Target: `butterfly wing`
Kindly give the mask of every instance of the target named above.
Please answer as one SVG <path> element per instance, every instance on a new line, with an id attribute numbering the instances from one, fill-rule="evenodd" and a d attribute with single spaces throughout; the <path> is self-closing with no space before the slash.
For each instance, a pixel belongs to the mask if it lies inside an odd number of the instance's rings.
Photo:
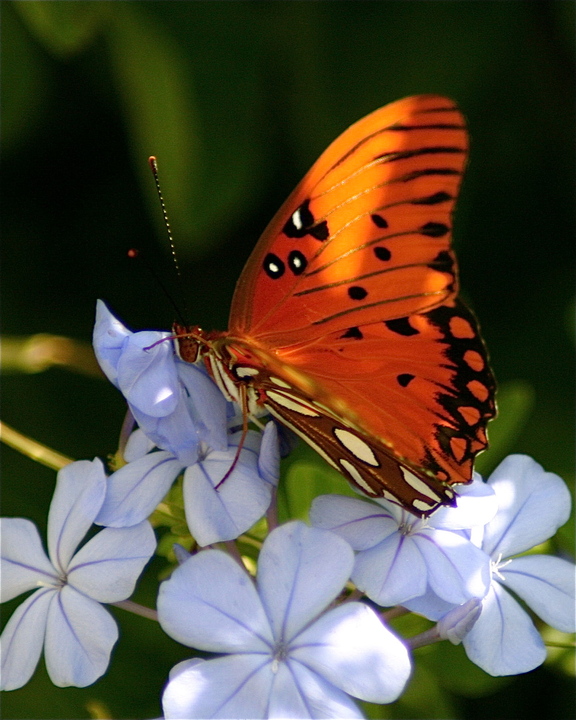
<path id="1" fill-rule="evenodd" d="M 379 438 L 396 455 L 444 482 L 469 482 L 474 456 L 486 447 L 486 424 L 495 414 L 494 394 L 495 384 L 474 316 L 461 302 L 450 301 L 432 310 L 399 319 L 349 328 L 343 332 L 333 333 L 297 350 L 282 350 L 277 355 L 283 362 L 314 379 L 318 386 L 315 393 L 322 402 L 341 409 L 340 413 L 369 435 Z"/>
<path id="2" fill-rule="evenodd" d="M 467 136 L 462 116 L 451 100 L 431 95 L 404 99 L 376 111 L 350 127 L 325 151 L 272 220 L 254 250 L 238 282 L 231 309 L 229 330 L 232 335 L 250 338 L 260 345 L 276 348 L 302 343 L 346 328 L 401 317 L 434 308 L 457 294 L 455 262 L 450 249 L 452 212 L 467 154 Z"/>
<path id="3" fill-rule="evenodd" d="M 474 455 L 486 446 L 486 423 L 494 414 L 494 382 L 474 317 L 456 298 L 458 287 L 456 262 L 451 249 L 451 217 L 467 154 L 467 136 L 463 117 L 451 101 L 437 96 L 418 96 L 388 105 L 354 124 L 326 150 L 267 227 L 239 280 L 232 304 L 228 337 L 260 350 L 264 371 L 258 387 L 267 407 L 303 437 L 362 490 L 395 499 L 418 514 L 427 515 L 439 505 L 453 503 L 452 483 L 470 482 Z"/>

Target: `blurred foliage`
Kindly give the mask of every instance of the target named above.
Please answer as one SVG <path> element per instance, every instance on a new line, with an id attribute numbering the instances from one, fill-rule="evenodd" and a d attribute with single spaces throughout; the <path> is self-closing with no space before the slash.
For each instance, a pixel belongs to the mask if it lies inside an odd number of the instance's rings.
<path id="1" fill-rule="evenodd" d="M 405 95 L 437 91 L 457 100 L 469 120 L 472 154 L 455 222 L 464 296 L 479 316 L 501 387 L 500 416 L 493 426 L 494 446 L 480 461 L 483 472 L 490 471 L 506 452 L 526 452 L 573 485 L 574 429 L 574 3 L 568 2 L 303 2 L 2 2 L 2 271 L 3 333 L 19 337 L 45 333 L 80 343 L 89 342 L 96 298 L 101 297 L 133 329 L 170 327 L 174 313 L 145 268 L 125 257 L 129 247 L 139 247 L 190 321 L 224 329 L 235 279 L 262 229 L 288 193 L 328 143 L 361 115 Z M 461 649 L 444 644 L 416 651 L 418 669 L 406 695 L 390 707 L 368 710 L 370 717 L 563 718 L 572 716 L 574 690 L 565 658 L 519 678 L 490 678 L 468 662 Z M 172 641 L 154 623 L 114 610 L 123 632 L 107 676 L 85 690 L 53 688 L 41 666 L 27 687 L 3 696 L 4 717 L 158 717 L 160 693 L 169 669 L 191 652 Z M 3 381 L 3 419 L 15 428 L 62 453 L 76 458 L 105 457 L 115 450 L 124 410 L 117 392 L 97 377 L 70 371 L 58 359 L 44 372 L 10 372 Z M 44 530 L 55 473 L 3 447 L 3 514 L 31 517 Z M 346 492 L 343 483 L 302 448 L 286 471 L 280 513 L 304 514 L 313 495 L 330 490 Z M 146 157 L 156 154 L 182 269 L 181 280 L 175 274 Z M 135 598 L 153 607 L 157 576 L 165 570 L 164 559 L 155 559 Z M 558 550 L 572 552 L 573 527 L 561 531 Z M 5 619 L 19 600 L 5 605 Z"/>

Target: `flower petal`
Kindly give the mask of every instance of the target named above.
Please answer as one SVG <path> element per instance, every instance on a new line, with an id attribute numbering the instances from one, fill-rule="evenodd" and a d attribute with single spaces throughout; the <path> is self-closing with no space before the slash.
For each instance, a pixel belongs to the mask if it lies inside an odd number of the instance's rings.
<path id="1" fill-rule="evenodd" d="M 497 582 L 493 582 L 490 591 L 484 599 L 481 615 L 463 641 L 463 645 L 470 660 L 491 675 L 495 676 L 512 675 L 528 672 L 544 662 L 546 655 L 544 643 L 528 615 L 517 602 Z"/>
<path id="2" fill-rule="evenodd" d="M 258 461 L 258 470 L 261 477 L 267 482 L 276 487 L 278 485 L 280 470 L 280 459 L 278 433 L 277 425 L 272 420 L 266 424 L 263 432 Z"/>
<path id="3" fill-rule="evenodd" d="M 37 528 L 30 520 L 19 518 L 1 518 L 0 523 L 1 552 L 0 565 L 0 602 L 5 602 L 27 591 L 37 587 L 40 583 L 49 584 L 58 584 L 58 576 L 54 568 L 45 554 Z"/>
<path id="4" fill-rule="evenodd" d="M 299 663 L 289 659 L 287 663 L 280 663 L 278 668 L 270 698 L 270 703 L 267 717 L 280 719 L 291 718 L 332 718 L 340 720 L 342 718 L 362 718 L 363 716 L 358 707 L 348 695 L 311 669 Z"/>
<path id="5" fill-rule="evenodd" d="M 354 550 L 359 551 L 373 547 L 398 531 L 398 524 L 387 509 L 374 502 L 338 495 L 323 495 L 314 499 L 310 511 L 310 521 L 316 527 L 330 530 L 346 540 Z"/>
<path id="6" fill-rule="evenodd" d="M 44 588 L 38 590 L 25 600 L 14 612 L 4 627 L 0 641 L 0 653 L 1 661 L 0 690 L 13 690 L 21 687 L 26 684 L 34 672 L 40 656 L 44 642 L 47 614 L 51 602 L 56 599 L 56 590 Z"/>
<path id="7" fill-rule="evenodd" d="M 48 515 L 48 546 L 49 556 L 53 564 L 63 575 L 66 571 L 68 563 L 76 548 L 91 526 L 103 503 L 106 491 L 106 476 L 102 462 L 97 458 L 93 461 L 77 461 L 66 466 L 58 472 L 56 487 Z"/>
<path id="8" fill-rule="evenodd" d="M 478 619 L 482 611 L 482 601 L 477 598 L 472 598 L 465 603 L 452 609 L 441 618 L 437 625 L 438 633 L 442 639 L 448 639 L 452 644 L 456 645 L 461 643 L 463 639 L 470 631 Z"/>
<path id="9" fill-rule="evenodd" d="M 140 428 L 139 428 L 130 434 L 123 453 L 124 460 L 128 463 L 132 462 L 143 457 L 154 448 L 154 444 L 144 433 Z"/>
<path id="10" fill-rule="evenodd" d="M 383 542 L 374 547 L 358 553 L 351 577 L 356 586 L 375 602 L 386 607 L 400 604 L 425 592 L 427 583 L 427 569 L 422 556 L 411 538 L 403 536 L 396 532 Z"/>
<path id="11" fill-rule="evenodd" d="M 466 529 L 486 524 L 495 516 L 498 509 L 498 500 L 492 487 L 488 484 L 483 482 L 480 475 L 474 472 L 474 478 L 472 483 L 468 485 L 458 485 L 457 490 L 457 507 L 440 507 L 430 518 L 429 523 L 432 527 L 448 530 Z"/>
<path id="12" fill-rule="evenodd" d="M 100 604 L 78 592 L 69 586 L 64 586 L 49 609 L 46 629 L 45 656 L 48 673 L 53 683 L 59 687 L 73 686 L 86 687 L 102 676 L 108 667 L 111 651 L 118 638 L 118 628 L 113 618 Z"/>
<path id="13" fill-rule="evenodd" d="M 164 417 L 173 412 L 180 399 L 180 388 L 175 364 L 174 353 L 169 334 L 155 331 L 140 331 L 129 336 L 118 362 L 118 386 L 128 402 L 137 409 L 151 417 Z"/>
<path id="14" fill-rule="evenodd" d="M 203 367 L 199 367 L 177 359 L 176 368 L 179 378 L 186 390 L 187 397 L 186 406 L 196 428 L 200 439 L 214 450 L 227 450 L 227 402 L 224 396 L 215 383 L 208 375 Z"/>
<path id="15" fill-rule="evenodd" d="M 495 491 L 498 499 L 499 510 L 496 516 L 486 527 L 484 533 L 483 550 L 494 558 L 499 554 L 506 557 L 528 550 L 551 537 L 568 519 L 570 514 L 571 500 L 570 494 L 564 482 L 559 476 L 544 471 L 542 467 L 531 458 L 524 455 L 511 455 L 504 459 L 492 474 L 488 481 Z"/>
<path id="16" fill-rule="evenodd" d="M 576 632 L 575 584 L 576 580 L 576 569 L 573 563 L 552 556 L 542 555 L 530 555 L 513 559 L 502 571 L 504 578 L 503 584 L 511 589 L 530 606 L 540 618 L 553 627 L 567 633 Z"/>
<path id="17" fill-rule="evenodd" d="M 203 650 L 214 652 L 269 652 L 273 641 L 270 627 L 252 580 L 244 570 L 228 554 L 215 550 L 204 550 L 188 559 L 174 571 L 170 579 L 161 584 L 157 604 L 160 624 L 166 633 L 183 644 Z"/>
<path id="18" fill-rule="evenodd" d="M 209 452 L 205 459 L 188 468 L 184 476 L 184 502 L 187 522 L 191 533 L 200 545 L 204 546 L 217 542 L 234 539 L 254 525 L 265 513 L 271 501 L 273 486 L 261 478 L 258 472 L 258 450 L 261 436 L 251 430 L 245 438 L 244 446 L 236 464 L 228 477 L 222 481 L 233 465 L 237 447 L 241 433 L 237 433 L 231 440 L 230 447 L 226 452 L 216 451 Z"/>
<path id="19" fill-rule="evenodd" d="M 296 520 L 276 528 L 265 540 L 259 557 L 257 579 L 259 591 L 276 639 L 287 641 L 337 597 L 348 579 L 353 566 L 354 554 L 348 543 L 329 531 L 309 527 Z"/>
<path id="20" fill-rule="evenodd" d="M 93 537 L 88 543 L 81 548 L 71 561 L 68 574 L 68 582 L 81 592 L 99 602 L 117 602 L 128 598 L 133 593 L 135 585 L 144 567 L 150 559 L 156 547 L 156 541 L 153 529 L 147 520 L 128 528 L 106 528 Z"/>
<path id="21" fill-rule="evenodd" d="M 96 319 L 93 334 L 93 344 L 96 357 L 101 368 L 110 381 L 118 387 L 117 378 L 117 372 L 118 362 L 128 338 L 132 333 L 118 320 L 112 315 L 102 300 L 98 300 L 96 308 Z"/>
<path id="22" fill-rule="evenodd" d="M 266 718 L 271 688 L 274 678 L 270 668 L 270 657 L 250 653 L 225 657 L 203 662 L 197 659 L 181 662 L 172 669 L 169 680 L 162 699 L 165 720 L 188 720 L 210 718 Z"/>
<path id="23" fill-rule="evenodd" d="M 462 604 L 472 597 L 482 598 L 488 590 L 491 578 L 490 569 L 490 557 L 461 535 L 445 530 L 433 530 L 419 533 L 414 540 L 426 563 L 429 586 L 441 598 L 451 603 Z"/>
<path id="24" fill-rule="evenodd" d="M 388 703 L 398 699 L 410 675 L 411 667 L 408 651 L 401 641 L 386 628 L 371 608 L 361 603 L 354 602 L 342 605 L 325 614 L 292 641 L 290 649 L 290 658 L 301 662 L 340 689 L 354 696 L 373 703 Z"/>
<path id="25" fill-rule="evenodd" d="M 175 456 L 183 466 L 192 465 L 197 461 L 199 444 L 198 429 L 192 420 L 186 404 L 182 398 L 174 411 L 165 417 L 154 417 L 144 414 L 136 408 L 131 406 L 132 412 L 137 423 L 151 441 L 159 448 L 169 452 Z"/>
<path id="26" fill-rule="evenodd" d="M 149 516 L 164 497 L 182 469 L 182 463 L 166 450 L 150 453 L 124 466 L 109 476 L 105 500 L 95 520 L 97 524 L 112 527 L 123 527 L 137 524 Z"/>

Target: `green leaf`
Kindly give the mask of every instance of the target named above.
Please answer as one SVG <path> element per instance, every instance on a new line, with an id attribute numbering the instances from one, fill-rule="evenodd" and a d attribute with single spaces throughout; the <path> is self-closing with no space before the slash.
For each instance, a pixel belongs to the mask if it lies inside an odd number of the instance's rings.
<path id="1" fill-rule="evenodd" d="M 298 449 L 299 458 L 293 461 L 285 472 L 281 473 L 281 479 L 278 491 L 278 509 L 280 522 L 284 522 L 290 519 L 308 520 L 308 513 L 312 500 L 319 495 L 332 493 L 358 497 L 350 487 L 343 476 L 320 459 L 316 455 L 307 445 Z"/>

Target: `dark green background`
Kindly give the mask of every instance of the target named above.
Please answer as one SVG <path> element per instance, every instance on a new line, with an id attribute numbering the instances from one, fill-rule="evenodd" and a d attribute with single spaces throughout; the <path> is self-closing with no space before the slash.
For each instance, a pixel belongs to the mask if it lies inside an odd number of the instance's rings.
<path id="1" fill-rule="evenodd" d="M 328 143 L 360 116 L 402 96 L 429 92 L 447 94 L 459 103 L 469 122 L 472 153 L 456 217 L 455 243 L 460 262 L 463 294 L 478 314 L 502 391 L 493 449 L 483 456 L 481 469 L 488 472 L 507 452 L 526 452 L 573 485 L 574 157 L 574 4 L 570 2 L 2 2 L 2 273 L 3 333 L 8 336 L 53 333 L 89 341 L 96 298 L 101 297 L 131 328 L 169 328 L 175 314 L 146 268 L 125 258 L 129 247 L 139 247 L 167 285 L 189 321 L 224 330 L 234 283 L 257 237 L 281 202 Z M 471 666 L 458 648 L 440 646 L 416 652 L 418 674 L 402 701 L 375 712 L 374 717 L 563 718 L 573 716 L 573 686 L 566 657 L 517 679 L 493 679 Z M 168 639 L 151 622 L 114 611 L 122 626 L 122 637 L 106 677 L 88 689 L 53 689 L 42 665 L 25 689 L 3 694 L 3 717 L 88 718 L 87 702 L 102 702 L 114 718 L 158 717 L 160 691 L 170 667 L 191 653 Z M 74 458 L 104 457 L 115 448 L 124 408 L 116 391 L 103 381 L 58 369 L 36 374 L 4 375 L 2 419 L 22 432 Z M 3 447 L 3 514 L 31 517 L 43 528 L 56 474 Z M 176 280 L 146 159 L 156 154 L 182 269 L 182 282 Z M 139 592 L 141 601 L 153 605 L 157 560 Z M 562 530 L 556 548 L 572 552 L 573 530 Z"/>

